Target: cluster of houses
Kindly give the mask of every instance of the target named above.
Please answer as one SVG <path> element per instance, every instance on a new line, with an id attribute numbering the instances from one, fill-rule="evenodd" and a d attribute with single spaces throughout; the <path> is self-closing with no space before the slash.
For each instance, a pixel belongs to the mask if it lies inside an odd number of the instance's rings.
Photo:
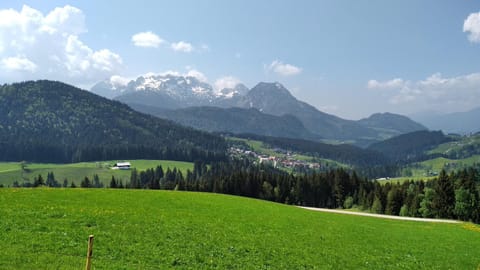
<path id="1" fill-rule="evenodd" d="M 260 164 L 269 164 L 277 168 L 283 168 L 298 169 L 305 168 L 317 170 L 321 169 L 326 166 L 318 162 L 314 162 L 310 161 L 296 159 L 295 157 L 296 155 L 290 152 L 279 149 L 274 149 L 274 153 L 278 153 L 278 156 L 270 155 L 259 154 L 253 151 L 241 149 L 242 148 L 231 147 L 229 150 L 230 155 L 235 156 L 246 156 L 251 158 L 255 160 Z"/>

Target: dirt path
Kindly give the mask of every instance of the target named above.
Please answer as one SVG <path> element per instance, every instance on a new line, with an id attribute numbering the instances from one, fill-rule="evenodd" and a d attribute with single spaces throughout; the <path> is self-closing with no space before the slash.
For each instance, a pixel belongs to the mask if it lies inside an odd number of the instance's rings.
<path id="1" fill-rule="evenodd" d="M 387 215 L 376 214 L 360 212 L 355 212 L 342 210 L 332 209 L 319 208 L 309 207 L 301 207 L 300 205 L 300 209 L 301 208 L 309 210 L 325 212 L 334 213 L 353 215 L 366 216 L 379 218 L 392 219 L 410 221 L 430 222 L 443 223 L 460 223 L 459 221 L 453 220 L 438 219 L 424 218 L 406 217 Z"/>

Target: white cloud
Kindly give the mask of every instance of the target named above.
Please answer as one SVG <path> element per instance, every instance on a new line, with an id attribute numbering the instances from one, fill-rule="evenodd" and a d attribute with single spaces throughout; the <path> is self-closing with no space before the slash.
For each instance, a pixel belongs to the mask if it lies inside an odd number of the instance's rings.
<path id="1" fill-rule="evenodd" d="M 475 42 L 480 43 L 480 12 L 476 13 L 471 13 L 464 22 L 463 28 L 463 32 L 469 32 L 468 38 L 471 42 Z"/>
<path id="2" fill-rule="evenodd" d="M 184 74 L 179 73 L 181 72 L 171 70 L 167 70 L 167 71 L 159 73 L 157 74 L 163 76 L 169 75 L 176 76 L 183 76 Z M 145 76 L 152 75 L 157 75 L 156 73 L 150 72 L 146 74 L 145 75 Z"/>
<path id="3" fill-rule="evenodd" d="M 205 74 L 201 72 L 188 66 L 187 67 L 187 72 L 182 73 L 182 72 L 177 71 L 173 70 L 169 70 L 157 73 L 155 72 L 149 72 L 138 76 L 148 77 L 155 76 L 165 76 L 169 75 L 174 76 L 193 77 L 200 81 L 200 82 L 204 82 L 207 83 L 208 79 Z"/>
<path id="4" fill-rule="evenodd" d="M 214 88 L 218 91 L 219 91 L 226 88 L 233 88 L 238 84 L 242 82 L 238 79 L 232 76 L 226 76 L 218 79 L 214 82 Z"/>
<path id="5" fill-rule="evenodd" d="M 68 5 L 64 7 L 57 7 L 47 15 L 44 19 L 44 29 L 48 32 L 54 32 L 56 31 L 65 33 L 66 32 L 77 35 L 88 31 L 85 24 L 85 17 L 82 11 L 77 8 Z M 31 18 L 35 17 L 40 21 L 42 17 L 42 14 L 34 9 L 30 9 L 31 11 Z"/>
<path id="6" fill-rule="evenodd" d="M 187 77 L 193 77 L 198 79 L 199 81 L 204 82 L 208 82 L 208 80 L 206 76 L 201 72 L 197 70 L 193 69 L 191 69 L 184 75 Z"/>
<path id="7" fill-rule="evenodd" d="M 370 89 L 392 89 L 401 88 L 404 84 L 405 83 L 402 79 L 398 78 L 396 78 L 391 80 L 383 82 L 380 82 L 376 80 L 369 80 L 367 84 L 367 87 Z"/>
<path id="8" fill-rule="evenodd" d="M 390 91 L 384 93 L 387 97 L 390 104 L 401 106 L 411 106 L 417 108 L 421 108 L 424 110 L 437 110 L 446 112 L 470 109 L 476 107 L 480 104 L 480 73 L 475 73 L 453 77 L 443 77 L 440 73 L 436 73 L 422 80 L 416 81 L 411 81 L 398 78 L 382 82 L 374 80 L 370 80 L 367 84 L 368 89 L 387 89 Z"/>
<path id="9" fill-rule="evenodd" d="M 131 39 L 135 46 L 142 47 L 151 47 L 158 48 L 163 42 L 164 44 L 164 40 L 154 33 L 150 31 L 146 32 L 141 32 L 134 35 L 133 35 Z"/>
<path id="10" fill-rule="evenodd" d="M 185 41 L 173 42 L 169 43 L 162 39 L 156 34 L 150 31 L 146 32 L 141 32 L 133 35 L 131 39 L 135 46 L 142 47 L 147 47 L 158 48 L 162 44 L 166 44 L 173 50 L 177 52 L 182 52 L 189 53 L 195 51 L 202 52 L 206 52 L 210 50 L 209 46 L 206 44 L 202 44 L 197 48 L 190 43 Z"/>
<path id="11" fill-rule="evenodd" d="M 201 44 L 200 47 L 200 51 L 202 52 L 206 52 L 210 51 L 210 47 L 206 44 Z"/>
<path id="12" fill-rule="evenodd" d="M 194 49 L 193 45 L 187 42 L 181 41 L 179 42 L 173 43 L 172 42 L 171 47 L 174 51 L 181 52 L 186 52 L 188 53 L 193 51 Z"/>
<path id="13" fill-rule="evenodd" d="M 302 69 L 296 66 L 289 64 L 285 64 L 279 60 L 275 60 L 267 67 L 266 68 L 269 72 L 270 70 L 280 75 L 285 76 L 289 76 L 296 75 L 302 72 Z"/>
<path id="14" fill-rule="evenodd" d="M 118 75 L 114 75 L 110 77 L 110 82 L 116 87 L 126 86 L 131 80 L 132 79 L 126 78 Z"/>
<path id="15" fill-rule="evenodd" d="M 122 60 L 120 56 L 107 49 L 95 50 L 91 48 L 80 39 L 79 35 L 87 31 L 84 14 L 80 9 L 71 6 L 57 7 L 45 15 L 39 11 L 28 6 L 24 5 L 20 11 L 9 9 L 0 10 L 0 64 L 0 77 L 5 81 L 26 80 L 43 78 L 59 80 L 76 84 L 86 84 L 95 82 L 110 76 L 122 68 Z"/>
<path id="16" fill-rule="evenodd" d="M 24 71 L 33 72 L 37 69 L 37 65 L 28 59 L 27 58 L 19 57 L 8 57 L 10 58 L 6 58 L 2 59 L 1 63 L 3 68 L 8 71 Z"/>

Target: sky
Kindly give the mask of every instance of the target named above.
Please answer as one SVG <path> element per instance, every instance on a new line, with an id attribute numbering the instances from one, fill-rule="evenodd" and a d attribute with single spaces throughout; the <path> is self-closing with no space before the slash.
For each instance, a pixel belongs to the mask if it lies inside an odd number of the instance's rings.
<path id="1" fill-rule="evenodd" d="M 59 80 L 87 89 L 97 82 L 107 79 L 120 83 L 147 73 L 160 73 L 171 72 L 194 76 L 219 88 L 230 86 L 240 82 L 251 88 L 261 81 L 282 83 L 293 95 L 325 112 L 349 119 L 359 119 L 377 112 L 390 112 L 408 115 L 426 112 L 438 112 L 445 113 L 470 110 L 480 105 L 480 1 L 464 0 L 353 0 L 253 1 L 249 0 L 133 1 L 84 1 L 51 0 L 14 1 L 2 0 L 0 4 L 0 84 L 36 79 Z"/>

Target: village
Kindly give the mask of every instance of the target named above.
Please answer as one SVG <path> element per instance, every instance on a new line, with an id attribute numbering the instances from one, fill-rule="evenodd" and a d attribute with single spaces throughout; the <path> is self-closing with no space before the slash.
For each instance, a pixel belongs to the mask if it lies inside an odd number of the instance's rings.
<path id="1" fill-rule="evenodd" d="M 306 169 L 315 170 L 322 170 L 333 167 L 331 166 L 333 165 L 326 162 L 322 163 L 314 161 L 310 161 L 299 159 L 297 154 L 278 148 L 273 149 L 274 155 L 268 155 L 249 150 L 244 149 L 236 147 L 231 147 L 229 150 L 229 155 L 236 157 L 245 157 L 253 160 L 259 164 L 269 164 L 275 168 L 284 169 L 288 169 L 296 171 L 300 170 L 301 171 Z"/>

